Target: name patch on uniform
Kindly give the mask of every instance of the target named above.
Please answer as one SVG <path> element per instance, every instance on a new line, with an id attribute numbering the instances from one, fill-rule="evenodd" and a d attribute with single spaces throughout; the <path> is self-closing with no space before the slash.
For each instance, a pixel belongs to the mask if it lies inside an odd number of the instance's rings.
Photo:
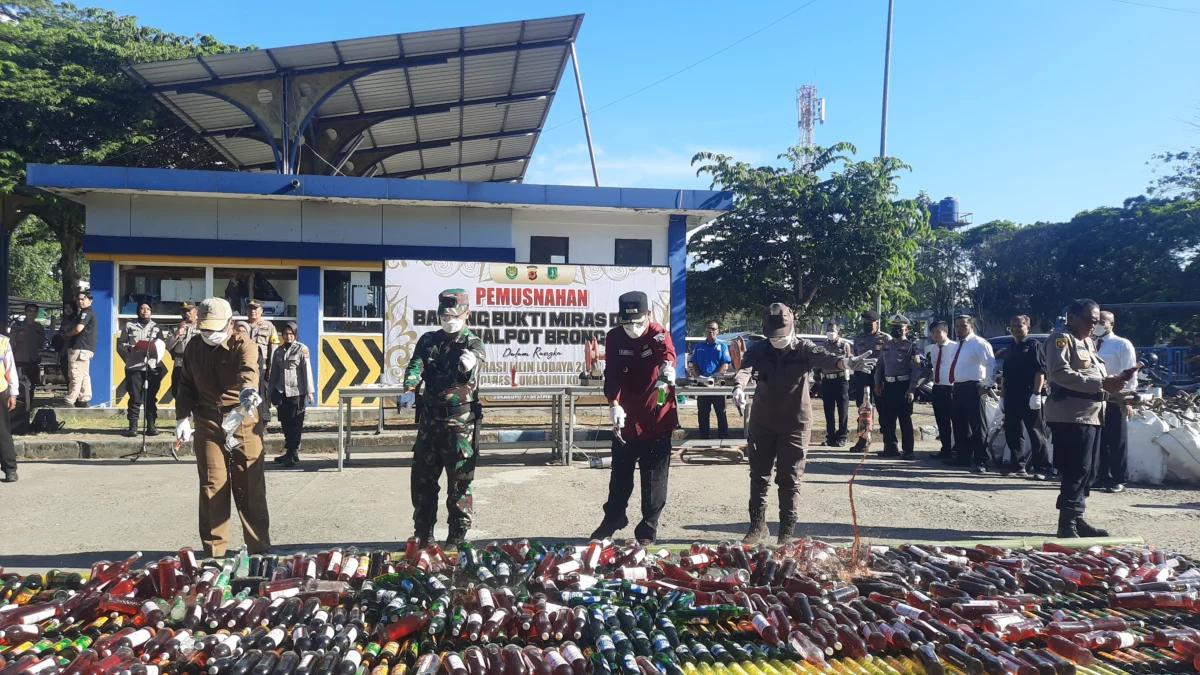
<path id="1" fill-rule="evenodd" d="M 650 348 L 648 348 L 642 352 L 640 356 L 643 358 L 650 356 L 653 354 L 653 350 Z"/>
<path id="2" fill-rule="evenodd" d="M 632 356 L 634 352 L 628 349 L 618 349 L 618 356 Z"/>

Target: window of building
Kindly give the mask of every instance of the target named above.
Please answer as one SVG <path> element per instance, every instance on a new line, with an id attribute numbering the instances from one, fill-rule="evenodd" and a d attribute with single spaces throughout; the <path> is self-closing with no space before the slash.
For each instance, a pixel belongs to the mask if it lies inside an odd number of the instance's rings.
<path id="1" fill-rule="evenodd" d="M 648 266 L 652 264 L 652 241 L 648 239 L 616 239 L 614 261 L 616 265 L 629 266 Z"/>
<path id="2" fill-rule="evenodd" d="M 149 300 L 154 318 L 177 319 L 182 302 L 195 304 L 207 297 L 206 286 L 206 269 L 202 267 L 191 267 L 131 264 L 119 266 L 119 275 L 117 309 L 120 316 L 135 317 L 138 303 Z"/>
<path id="3" fill-rule="evenodd" d="M 253 298 L 262 304 L 264 317 L 270 319 L 295 318 L 297 314 L 298 298 L 298 273 L 297 268 L 277 269 L 213 267 L 213 296 L 225 298 L 230 304 L 235 316 L 245 317 L 246 303 Z"/>
<path id="4" fill-rule="evenodd" d="M 322 274 L 323 319 L 325 332 L 350 333 L 382 333 L 385 308 L 384 287 L 384 276 L 382 271 L 323 269 Z"/>
<path id="5" fill-rule="evenodd" d="M 569 260 L 569 237 L 531 236 L 529 260 L 530 263 L 550 264 L 567 264 Z"/>

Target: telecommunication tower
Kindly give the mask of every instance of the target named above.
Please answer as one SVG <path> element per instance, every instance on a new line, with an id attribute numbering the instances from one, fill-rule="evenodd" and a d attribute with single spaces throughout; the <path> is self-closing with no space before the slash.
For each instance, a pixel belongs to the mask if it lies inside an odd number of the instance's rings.
<path id="1" fill-rule="evenodd" d="M 799 136 L 799 143 L 801 147 L 808 148 L 815 146 L 815 138 L 814 129 L 816 124 L 823 124 L 825 120 L 826 107 L 824 98 L 819 98 L 817 85 L 807 84 L 799 87 L 796 93 Z"/>

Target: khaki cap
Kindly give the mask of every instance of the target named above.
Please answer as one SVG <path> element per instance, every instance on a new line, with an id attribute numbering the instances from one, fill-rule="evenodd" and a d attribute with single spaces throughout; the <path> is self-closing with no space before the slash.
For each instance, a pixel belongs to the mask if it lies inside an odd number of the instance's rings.
<path id="1" fill-rule="evenodd" d="M 233 315 L 230 305 L 224 298 L 217 298 L 207 298 L 199 303 L 198 310 L 198 329 L 203 330 L 218 331 L 226 327 Z"/>

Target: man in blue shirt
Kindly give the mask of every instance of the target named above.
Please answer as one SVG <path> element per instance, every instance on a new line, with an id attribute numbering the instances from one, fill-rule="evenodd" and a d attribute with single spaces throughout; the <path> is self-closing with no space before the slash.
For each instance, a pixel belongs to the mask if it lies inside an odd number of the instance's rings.
<path id="1" fill-rule="evenodd" d="M 695 347 L 689 362 L 690 375 L 694 377 L 712 377 L 727 371 L 731 363 L 731 359 L 727 345 L 716 340 L 719 329 L 717 321 L 710 321 L 705 324 L 705 333 L 706 341 Z M 719 439 L 726 440 L 728 433 L 728 425 L 726 415 L 725 395 L 697 396 L 699 430 L 702 438 L 706 440 L 710 438 L 709 412 L 711 408 L 716 413 Z"/>

